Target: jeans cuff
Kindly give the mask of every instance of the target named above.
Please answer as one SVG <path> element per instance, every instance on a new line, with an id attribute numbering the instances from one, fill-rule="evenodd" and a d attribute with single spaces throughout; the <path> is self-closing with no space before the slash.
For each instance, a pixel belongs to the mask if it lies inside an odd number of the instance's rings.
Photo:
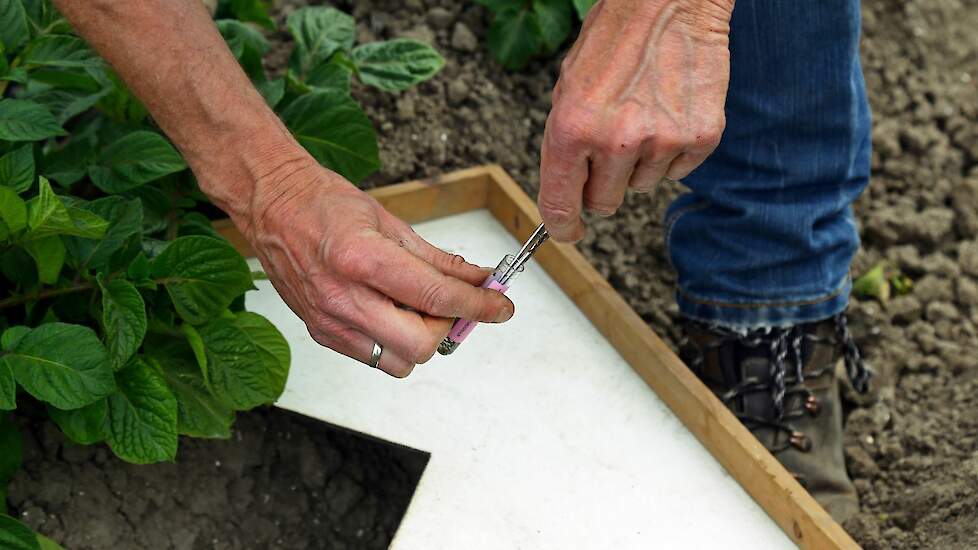
<path id="1" fill-rule="evenodd" d="M 676 296 L 680 314 L 689 319 L 732 330 L 740 331 L 772 327 L 785 327 L 824 320 L 844 311 L 848 305 L 852 282 L 848 275 L 841 286 L 830 294 L 815 299 L 796 302 L 784 302 L 730 303 L 693 296 L 678 290 Z"/>

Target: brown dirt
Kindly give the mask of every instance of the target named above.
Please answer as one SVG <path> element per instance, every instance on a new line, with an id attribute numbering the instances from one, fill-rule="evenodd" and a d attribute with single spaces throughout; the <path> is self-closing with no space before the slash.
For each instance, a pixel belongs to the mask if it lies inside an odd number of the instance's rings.
<path id="1" fill-rule="evenodd" d="M 978 545 L 978 285 L 978 37 L 978 0 L 864 0 L 864 64 L 874 113 L 873 185 L 856 206 L 865 244 L 852 269 L 858 274 L 885 258 L 916 280 L 913 293 L 885 303 L 855 301 L 851 321 L 871 364 L 880 373 L 877 391 L 851 412 L 847 428 L 846 456 L 861 497 L 862 514 L 844 526 L 866 548 L 969 548 Z M 536 62 L 519 75 L 506 73 L 464 38 L 467 29 L 482 40 L 488 24 L 483 9 L 452 0 L 365 0 L 336 3 L 357 16 L 361 41 L 406 36 L 433 41 L 449 62 L 437 78 L 399 95 L 356 89 L 379 131 L 384 169 L 365 183 L 365 188 L 424 177 L 482 163 L 501 163 L 533 196 L 538 185 L 539 147 L 558 60 Z M 631 195 L 618 216 L 594 221 L 581 249 L 645 320 L 671 344 L 678 340 L 672 296 L 674 279 L 662 248 L 662 213 L 680 188 L 674 185 L 652 195 Z M 143 484 L 152 468 L 120 467 L 95 450 L 95 458 L 74 466 L 64 452 L 37 455 L 40 468 L 63 465 L 61 481 L 21 488 L 22 502 L 38 502 L 33 492 L 102 487 L 109 512 L 87 509 L 77 515 L 83 522 L 39 525 L 48 534 L 67 533 L 70 542 L 107 531 L 105 525 L 133 526 L 116 511 L 129 495 L 91 478 L 113 478 L 119 470 Z M 253 490 L 250 504 L 231 500 L 235 513 L 213 520 L 193 537 L 205 547 L 211 538 L 253 541 L 227 522 L 229 517 L 246 527 L 275 511 L 259 504 L 258 491 L 284 493 L 289 484 Z M 195 443 L 182 446 L 181 477 L 203 480 L 205 472 L 214 472 L 213 459 L 235 445 L 231 443 Z M 180 531 L 165 519 L 186 513 L 187 501 L 174 498 L 151 505 L 140 521 L 173 539 Z M 53 501 L 41 511 L 87 508 L 81 496 Z M 145 493 L 160 494 L 179 476 L 159 476 Z M 342 453 L 357 442 L 330 437 L 332 447 Z M 278 531 L 297 536 L 310 528 L 307 521 Z M 272 56 L 280 67 L 288 47 L 283 43 Z M 284 15 L 303 1 L 285 0 L 279 12 Z M 333 526 L 348 534 L 350 526 L 333 518 Z M 355 467 L 356 455 L 350 454 L 343 467 Z M 347 537 L 338 548 L 360 546 Z M 328 511 L 334 502 L 324 493 L 322 503 Z M 255 472 L 269 472 L 268 466 L 255 464 Z"/>

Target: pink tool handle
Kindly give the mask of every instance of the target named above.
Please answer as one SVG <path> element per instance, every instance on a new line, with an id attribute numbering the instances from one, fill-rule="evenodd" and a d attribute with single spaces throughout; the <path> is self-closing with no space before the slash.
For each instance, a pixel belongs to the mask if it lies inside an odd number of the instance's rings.
<path id="1" fill-rule="evenodd" d="M 461 343 L 472 331 L 479 323 L 477 321 L 473 321 L 459 318 L 453 325 L 448 337 L 454 342 Z M 504 294 L 508 290 L 508 286 L 501 284 L 490 275 L 480 287 L 498 291 Z"/>

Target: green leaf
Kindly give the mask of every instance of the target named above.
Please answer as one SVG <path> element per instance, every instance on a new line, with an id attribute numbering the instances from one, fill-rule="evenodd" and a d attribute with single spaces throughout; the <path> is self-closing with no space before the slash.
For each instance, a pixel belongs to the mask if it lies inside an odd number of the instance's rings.
<path id="1" fill-rule="evenodd" d="M 0 186 L 0 220 L 7 229 L 12 233 L 17 233 L 27 227 L 28 217 L 28 212 L 26 203 L 16 194 L 16 191 L 8 187 Z"/>
<path id="2" fill-rule="evenodd" d="M 102 150 L 97 159 L 97 165 L 89 168 L 89 175 L 95 185 L 107 193 L 113 194 L 127 191 L 169 174 L 177 172 L 187 168 L 184 160 L 168 141 L 155 132 L 141 130 L 132 132 L 115 141 Z"/>
<path id="3" fill-rule="evenodd" d="M 205 379 L 207 376 L 207 362 L 205 346 L 199 333 L 191 324 L 183 324 L 180 329 L 186 337 L 186 341 L 193 354 L 200 371 Z"/>
<path id="4" fill-rule="evenodd" d="M 583 21 L 586 17 L 591 8 L 596 2 L 598 0 L 572 0 L 573 5 L 580 20 Z"/>
<path id="5" fill-rule="evenodd" d="M 29 40 L 30 36 L 27 17 L 21 0 L 0 0 L 0 42 L 7 52 L 12 52 Z"/>
<path id="6" fill-rule="evenodd" d="M 271 375 L 273 383 L 273 390 L 276 394 L 276 398 L 283 393 L 288 374 L 291 360 L 290 347 L 285 338 L 273 324 L 262 316 L 251 312 L 240 312 L 235 315 L 236 325 L 246 333 L 259 350 Z"/>
<path id="7" fill-rule="evenodd" d="M 29 528 L 8 515 L 0 514 L 0 548 L 7 550 L 42 550 L 35 535 Z M 0 2 L 9 1 L 19 1 L 17 0 L 0 0 Z"/>
<path id="8" fill-rule="evenodd" d="M 62 546 L 57 543 L 49 538 L 39 533 L 36 533 L 36 537 L 41 550 L 65 550 Z"/>
<path id="9" fill-rule="evenodd" d="M 62 234 L 70 234 L 76 231 L 76 225 L 63 201 L 54 192 L 46 178 L 41 177 L 39 181 L 39 195 L 26 203 L 27 211 L 27 225 L 30 230 L 28 237 L 32 239 L 39 239 L 50 236 Z"/>
<path id="10" fill-rule="evenodd" d="M 112 196 L 81 204 L 79 208 L 84 209 L 108 221 L 108 227 L 100 240 L 70 238 L 65 241 L 71 257 L 81 266 L 98 269 L 106 265 L 115 253 L 132 240 L 141 237 L 143 218 L 142 203 L 137 199 L 126 200 L 120 197 Z"/>
<path id="11" fill-rule="evenodd" d="M 370 43 L 359 46 L 353 50 L 352 57 L 358 70 L 359 77 L 364 83 L 386 91 L 401 91 L 432 77 L 444 66 L 445 60 L 429 45 L 412 39 L 396 39 L 391 41 Z"/>
<path id="12" fill-rule="evenodd" d="M 144 464 L 175 459 L 178 441 L 177 424 L 177 401 L 160 374 L 141 360 L 136 360 L 116 375 L 119 390 L 108 398 L 108 432 L 106 440 L 113 452 L 122 459 L 133 463 Z"/>
<path id="13" fill-rule="evenodd" d="M 144 253 L 140 252 L 127 268 L 126 276 L 133 281 L 139 283 L 147 281 L 150 276 L 150 264 L 148 259 Z"/>
<path id="14" fill-rule="evenodd" d="M 49 405 L 47 407 L 49 415 L 69 439 L 76 443 L 86 445 L 101 442 L 106 438 L 108 413 L 107 399 L 101 399 L 82 408 L 65 411 Z"/>
<path id="15" fill-rule="evenodd" d="M 139 349 L 147 330 L 147 320 L 144 300 L 138 290 L 130 283 L 122 278 L 105 282 L 99 277 L 99 284 L 102 290 L 102 304 L 103 310 L 102 321 L 110 363 L 116 371 L 120 370 Z"/>
<path id="16" fill-rule="evenodd" d="M 225 310 L 233 299 L 252 287 L 250 271 L 244 259 L 231 245 L 223 241 L 203 236 L 187 236 L 174 239 L 151 263 L 152 277 L 165 286 L 180 317 L 192 324 L 199 324 Z"/>
<path id="17" fill-rule="evenodd" d="M 55 322 L 39 326 L 21 338 L 13 349 L 0 357 L 11 369 L 17 382 L 29 393 L 38 399 L 59 408 L 69 410 L 85 406 L 107 396 L 115 390 L 115 386 L 105 350 L 95 333 L 87 327 Z"/>
<path id="18" fill-rule="evenodd" d="M 7 350 L 12 350 L 24 335 L 30 332 L 30 328 L 22 325 L 17 325 L 7 328 L 0 336 L 0 349 Z"/>
<path id="19" fill-rule="evenodd" d="M 54 235 L 44 237 L 32 239 L 23 243 L 23 247 L 35 261 L 40 282 L 46 284 L 56 284 L 65 261 L 66 249 L 61 237 Z"/>
<path id="20" fill-rule="evenodd" d="M 240 21 L 229 19 L 214 21 L 233 54 L 251 79 L 264 80 L 265 74 L 262 62 L 262 58 L 270 47 L 269 43 L 259 31 L 253 27 Z"/>
<path id="21" fill-rule="evenodd" d="M 92 163 L 95 156 L 94 144 L 89 139 L 77 139 L 77 135 L 61 148 L 48 151 L 43 158 L 40 173 L 63 186 L 67 187 L 82 179 L 86 174 L 87 166 Z"/>
<path id="22" fill-rule="evenodd" d="M 167 352 L 147 359 L 151 362 L 155 362 L 177 399 L 178 411 L 178 430 L 181 434 L 195 437 L 218 438 L 230 438 L 230 428 L 234 419 L 234 412 L 229 406 L 213 395 L 207 387 L 200 370 L 185 344 L 177 342 Z"/>
<path id="23" fill-rule="evenodd" d="M 266 80 L 258 83 L 256 86 L 258 90 L 265 99 L 270 108 L 274 108 L 281 101 L 284 96 L 286 83 L 284 77 L 272 80 Z"/>
<path id="24" fill-rule="evenodd" d="M 351 84 L 352 70 L 344 64 L 331 61 L 319 65 L 312 69 L 305 80 L 305 84 L 313 88 L 338 90 L 348 95 L 350 94 Z"/>
<path id="25" fill-rule="evenodd" d="M 102 62 L 95 52 L 89 48 L 83 40 L 75 36 L 64 34 L 54 34 L 39 37 L 29 44 L 23 55 L 23 62 L 26 67 L 97 68 L 102 66 Z"/>
<path id="26" fill-rule="evenodd" d="M 300 8 L 287 17 L 287 28 L 293 37 L 294 47 L 290 59 L 290 67 L 301 76 L 305 75 L 310 69 L 328 60 L 337 50 L 353 48 L 355 36 L 355 23 L 352 17 L 334 8 L 317 6 Z"/>
<path id="27" fill-rule="evenodd" d="M 490 50 L 505 68 L 515 70 L 525 67 L 531 57 L 540 51 L 542 46 L 540 25 L 535 14 L 528 9 L 519 9 L 507 8 L 497 13 L 489 30 L 487 43 Z"/>
<path id="28" fill-rule="evenodd" d="M 0 493 L 5 488 L 21 466 L 22 458 L 22 438 L 10 414 L 0 413 L 0 449 L 3 449 L 0 453 Z M 0 501 L 0 508 L 4 507 L 4 502 Z"/>
<path id="29" fill-rule="evenodd" d="M 236 18 L 242 21 L 252 22 L 269 29 L 274 29 L 275 25 L 269 15 L 267 3 L 262 0 L 230 0 L 230 9 Z"/>
<path id="30" fill-rule="evenodd" d="M 71 90 L 53 88 L 30 96 L 31 100 L 40 104 L 52 112 L 59 124 L 64 124 L 72 118 L 92 108 L 109 93 L 108 89 L 98 91 L 94 93 L 82 92 Z"/>
<path id="31" fill-rule="evenodd" d="M 60 126 L 53 114 L 44 107 L 32 101 L 17 99 L 1 99 L 0 104 L 0 139 L 11 141 L 34 141 L 67 134 L 65 130 Z"/>
<path id="32" fill-rule="evenodd" d="M 343 92 L 332 90 L 309 92 L 289 104 L 281 114 L 283 119 L 298 140 L 319 162 L 354 182 L 358 182 L 380 167 L 379 155 L 375 132 L 369 120 L 356 102 Z"/>
<path id="33" fill-rule="evenodd" d="M 568 37 L 572 26 L 572 12 L 571 7 L 566 0 L 533 0 L 532 8 L 536 16 L 541 38 L 546 51 L 551 53 L 556 51 Z"/>
<path id="34" fill-rule="evenodd" d="M 207 358 L 206 382 L 212 393 L 218 396 L 237 410 L 246 410 L 262 404 L 273 402 L 281 393 L 289 365 L 283 365 L 282 360 L 287 360 L 287 344 L 277 343 L 281 336 L 270 324 L 264 324 L 239 314 L 232 318 L 220 317 L 198 327 Z M 281 355 L 284 344 L 286 356 Z"/>
<path id="35" fill-rule="evenodd" d="M 21 248 L 10 248 L 0 253 L 0 270 L 8 280 L 24 289 L 32 287 L 38 283 L 37 276 L 31 257 Z"/>
<path id="36" fill-rule="evenodd" d="M 66 231 L 64 234 L 90 239 L 101 239 L 110 225 L 108 221 L 86 209 L 78 207 L 68 207 L 68 211 L 73 227 L 72 229 Z"/>
<path id="37" fill-rule="evenodd" d="M 12 189 L 17 193 L 21 193 L 29 189 L 34 182 L 35 166 L 32 145 L 28 144 L 11 151 L 0 157 L 0 186 L 5 186 Z"/>

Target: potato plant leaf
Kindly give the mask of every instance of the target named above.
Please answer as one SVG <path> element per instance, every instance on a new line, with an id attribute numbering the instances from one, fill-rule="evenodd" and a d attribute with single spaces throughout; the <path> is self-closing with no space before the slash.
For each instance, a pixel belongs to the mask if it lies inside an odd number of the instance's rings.
<path id="1" fill-rule="evenodd" d="M 159 255 L 151 261 L 151 276 L 165 286 L 180 317 L 191 324 L 199 324 L 225 310 L 234 298 L 251 288 L 252 284 L 249 269 L 246 262 L 232 246 L 224 241 L 204 236 L 184 236 L 171 241 Z"/>
<path id="2" fill-rule="evenodd" d="M 101 60 L 87 45 L 80 37 L 64 34 L 52 34 L 39 37 L 31 42 L 22 56 L 25 67 L 97 68 L 103 64 Z"/>
<path id="3" fill-rule="evenodd" d="M 107 193 L 113 194 L 125 192 L 172 173 L 178 172 L 186 168 L 184 160 L 168 141 L 156 132 L 141 130 L 129 133 L 110 144 L 99 154 L 95 165 L 90 167 L 88 173 L 95 185 Z"/>
<path id="4" fill-rule="evenodd" d="M 144 300 L 138 290 L 129 282 L 123 279 L 115 279 L 106 282 L 100 276 L 99 283 L 102 293 L 102 321 L 109 360 L 114 370 L 119 371 L 139 349 L 147 330 L 147 318 Z"/>
<path id="5" fill-rule="evenodd" d="M 0 139 L 10 141 L 35 141 L 67 134 L 52 113 L 40 104 L 32 101 L 20 99 L 1 99 L 0 104 Z"/>
<path id="6" fill-rule="evenodd" d="M 83 407 L 108 395 L 116 389 L 105 349 L 93 331 L 83 326 L 54 322 L 43 324 L 22 337 L 11 350 L 6 351 L 0 358 L 12 371 L 17 382 L 29 393 L 39 400 L 59 408 L 68 410 Z"/>
<path id="7" fill-rule="evenodd" d="M 27 15 L 21 0 L 0 0 L 0 41 L 7 52 L 13 52 L 29 40 L 30 34 Z"/>
<path id="8" fill-rule="evenodd" d="M 286 25 L 293 38 L 294 45 L 289 64 L 290 68 L 301 76 L 317 65 L 326 61 L 338 50 L 352 48 L 355 40 L 355 23 L 352 17 L 332 7 L 312 6 L 300 8 L 288 16 Z"/>
<path id="9" fill-rule="evenodd" d="M 545 52 L 552 53 L 556 51 L 567 38 L 570 32 L 572 24 L 572 6 L 565 0 L 533 0 L 532 6 L 537 22 Z"/>
<path id="10" fill-rule="evenodd" d="M 65 261 L 66 251 L 64 243 L 58 235 L 50 235 L 45 237 L 32 239 L 23 243 L 23 247 L 35 261 L 39 281 L 45 284 L 53 284 L 57 282 Z"/>
<path id="11" fill-rule="evenodd" d="M 10 234 L 15 234 L 27 227 L 28 214 L 27 205 L 16 193 L 13 189 L 6 187 L 0 187 L 0 221 Z"/>
<path id="12" fill-rule="evenodd" d="M 541 37 L 540 25 L 534 12 L 524 8 L 514 8 L 508 7 L 496 13 L 488 34 L 488 46 L 496 57 L 505 68 L 512 70 L 521 69 L 528 63 L 529 59 L 541 49 L 543 43 Z"/>
<path id="13" fill-rule="evenodd" d="M 14 378 L 13 373 L 9 366 L 4 361 L 0 360 L 0 410 L 12 410 L 16 408 L 16 382 Z"/>
<path id="14" fill-rule="evenodd" d="M 445 61 L 437 51 L 427 44 L 412 39 L 396 39 L 384 42 L 376 42 L 360 45 L 352 51 L 352 58 L 357 67 L 359 79 L 364 83 L 386 91 L 402 91 L 435 75 L 444 66 Z"/>
<path id="15" fill-rule="evenodd" d="M 346 94 L 337 90 L 317 90 L 301 96 L 287 106 L 281 114 L 283 119 L 296 138 L 319 162 L 354 182 L 358 182 L 380 167 L 378 146 L 373 128 L 369 120 L 358 104 Z"/>
<path id="16" fill-rule="evenodd" d="M 177 426 L 177 402 L 162 376 L 154 369 L 138 358 L 116 375 L 119 390 L 108 398 L 108 431 L 106 440 L 113 452 L 122 459 L 133 463 L 144 464 L 175 459 L 178 441 Z"/>
<path id="17" fill-rule="evenodd" d="M 208 438 L 230 438 L 230 428 L 235 416 L 230 406 L 213 395 L 208 388 L 192 354 L 184 344 L 180 343 L 167 347 L 163 352 L 146 359 L 150 362 L 155 362 L 177 400 L 178 410 L 178 432 L 183 435 Z"/>
<path id="18" fill-rule="evenodd" d="M 0 350 L 12 350 L 24 335 L 30 332 L 31 328 L 21 325 L 16 325 L 5 330 L 0 337 Z"/>
<path id="19" fill-rule="evenodd" d="M 82 238 L 66 238 L 68 252 L 78 265 L 83 267 L 100 268 L 107 264 L 115 252 L 124 247 L 126 243 L 141 236 L 143 218 L 142 203 L 137 199 L 126 199 L 114 196 L 80 204 L 78 208 L 86 210 L 107 221 L 108 226 L 100 239 Z"/>
<path id="20" fill-rule="evenodd" d="M 28 144 L 12 150 L 0 157 L 0 186 L 5 186 L 17 193 L 21 193 L 29 189 L 33 183 L 35 174 L 35 165 L 32 145 Z"/>
<path id="21" fill-rule="evenodd" d="M 278 331 L 262 318 L 254 319 L 252 314 L 239 314 L 233 318 L 223 317 L 213 319 L 198 328 L 207 358 L 206 382 L 212 393 L 218 396 L 237 410 L 246 410 L 259 405 L 273 402 L 281 394 L 288 371 L 288 356 L 280 351 L 287 346 Z"/>
<path id="22" fill-rule="evenodd" d="M 71 410 L 64 410 L 48 405 L 47 410 L 49 415 L 67 437 L 74 442 L 80 444 L 92 444 L 100 442 L 105 439 L 107 432 L 108 408 L 107 399 L 103 398 L 82 408 Z"/>
<path id="23" fill-rule="evenodd" d="M 7 550 L 42 550 L 35 535 L 28 527 L 9 516 L 4 514 L 0 514 L 0 548 Z"/>
<path id="24" fill-rule="evenodd" d="M 585 19 L 591 7 L 595 4 L 597 0 L 572 0 L 574 7 L 579 19 L 582 21 Z"/>
<path id="25" fill-rule="evenodd" d="M 320 64 L 310 71 L 305 80 L 305 84 L 313 88 L 337 90 L 346 94 L 350 94 L 351 84 L 352 70 L 344 64 L 333 61 Z"/>

